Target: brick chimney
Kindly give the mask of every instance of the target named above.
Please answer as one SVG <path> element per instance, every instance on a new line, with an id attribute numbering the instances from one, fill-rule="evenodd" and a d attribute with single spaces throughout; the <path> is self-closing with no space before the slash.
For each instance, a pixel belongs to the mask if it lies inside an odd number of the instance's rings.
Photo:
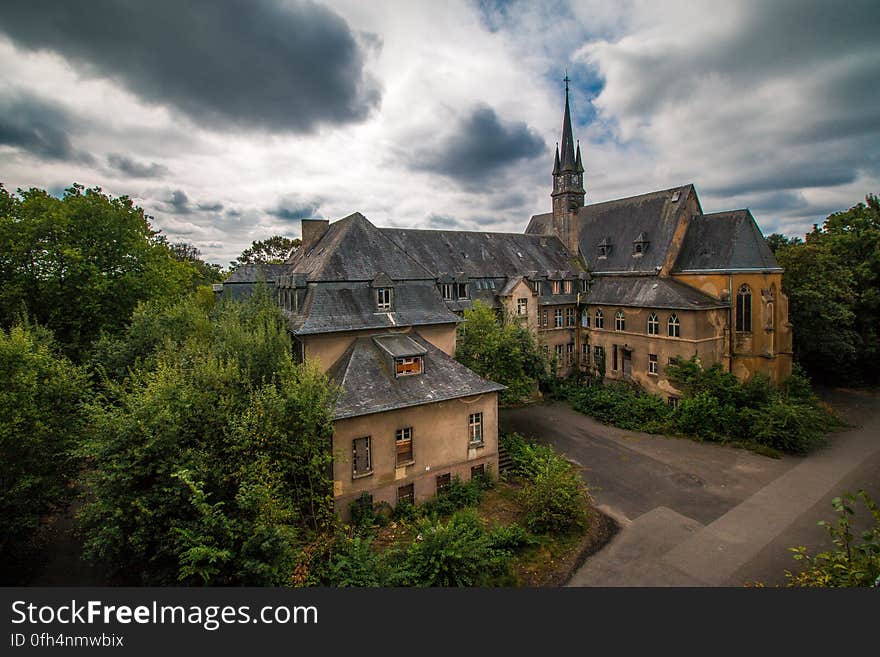
<path id="1" fill-rule="evenodd" d="M 329 220 L 325 219 L 301 219 L 301 225 L 302 241 L 301 248 L 305 254 L 314 247 L 327 231 L 329 226 Z"/>

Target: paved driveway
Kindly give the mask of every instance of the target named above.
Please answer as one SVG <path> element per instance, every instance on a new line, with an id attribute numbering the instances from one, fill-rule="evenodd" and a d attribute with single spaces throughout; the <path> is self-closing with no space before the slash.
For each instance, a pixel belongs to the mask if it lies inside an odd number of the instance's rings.
<path id="1" fill-rule="evenodd" d="M 830 499 L 844 491 L 865 488 L 880 500 L 880 397 L 872 393 L 835 391 L 829 398 L 854 427 L 833 435 L 829 447 L 806 457 L 772 459 L 741 450 L 711 444 L 624 431 L 605 426 L 558 403 L 501 411 L 502 431 L 515 431 L 553 445 L 584 468 L 584 475 L 600 508 L 617 519 L 623 528 L 610 545 L 588 560 L 572 580 L 571 585 L 740 585 L 747 582 L 783 583 L 785 570 L 795 565 L 787 547 L 804 544 L 815 550 L 827 546 L 826 534 L 815 522 L 831 516 Z"/>

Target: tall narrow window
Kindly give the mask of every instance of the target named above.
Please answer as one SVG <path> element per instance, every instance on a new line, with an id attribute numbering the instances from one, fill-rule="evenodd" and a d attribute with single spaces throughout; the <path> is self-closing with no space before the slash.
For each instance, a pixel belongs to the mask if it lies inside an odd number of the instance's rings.
<path id="1" fill-rule="evenodd" d="M 517 298 L 517 314 L 521 316 L 527 315 L 527 302 L 528 302 L 527 298 Z"/>
<path id="2" fill-rule="evenodd" d="M 352 457 L 353 477 L 359 477 L 368 475 L 372 473 L 371 448 L 371 439 L 368 435 L 367 437 L 358 438 L 353 440 L 353 452 Z"/>
<path id="3" fill-rule="evenodd" d="M 566 363 L 569 367 L 573 364 L 574 360 L 574 349 L 575 345 L 572 343 L 568 343 L 566 346 Z"/>
<path id="4" fill-rule="evenodd" d="M 590 318 L 588 310 L 586 308 L 582 310 L 581 321 L 581 326 L 584 328 L 589 328 L 590 324 Z"/>
<path id="5" fill-rule="evenodd" d="M 615 343 L 612 347 L 612 371 L 618 371 L 618 347 Z"/>
<path id="6" fill-rule="evenodd" d="M 542 318 L 541 325 L 546 328 L 549 324 L 549 315 L 548 310 L 543 310 L 541 314 Z"/>
<path id="7" fill-rule="evenodd" d="M 615 315 L 615 331 L 625 331 L 625 316 L 622 310 L 618 310 Z"/>
<path id="8" fill-rule="evenodd" d="M 575 310 L 573 307 L 565 308 L 565 320 L 566 326 L 571 327 L 575 327 Z"/>
<path id="9" fill-rule="evenodd" d="M 582 345 L 581 364 L 585 366 L 589 364 L 590 350 L 590 346 L 588 342 L 583 342 Z"/>
<path id="10" fill-rule="evenodd" d="M 655 354 L 648 354 L 648 374 L 653 375 L 658 375 L 658 356 Z"/>
<path id="11" fill-rule="evenodd" d="M 753 329 L 751 327 L 752 317 L 752 297 L 750 288 L 747 284 L 743 284 L 738 291 L 736 299 L 736 330 L 742 332 L 749 332 Z"/>
<path id="12" fill-rule="evenodd" d="M 561 293 L 561 281 L 559 280 L 553 280 L 552 283 L 552 294 L 557 295 Z"/>
<path id="13" fill-rule="evenodd" d="M 534 286 L 535 284 L 535 293 L 538 297 L 543 295 L 543 286 L 542 281 L 535 281 Z"/>
<path id="14" fill-rule="evenodd" d="M 457 295 L 458 299 L 468 299 L 468 284 L 465 282 L 456 284 L 457 290 Z"/>
<path id="15" fill-rule="evenodd" d="M 647 329 L 649 335 L 659 335 L 659 321 L 656 313 L 652 312 L 649 316 L 647 322 Z"/>
<path id="16" fill-rule="evenodd" d="M 436 476 L 436 489 L 438 495 L 442 493 L 447 489 L 448 489 L 451 483 L 451 473 L 446 473 L 441 475 Z"/>
<path id="17" fill-rule="evenodd" d="M 595 321 L 594 326 L 598 329 L 604 329 L 604 316 L 602 310 L 597 308 L 595 312 Z"/>
<path id="18" fill-rule="evenodd" d="M 442 296 L 444 300 L 450 301 L 454 299 L 454 285 L 451 283 L 443 283 L 441 287 Z"/>
<path id="19" fill-rule="evenodd" d="M 554 346 L 554 351 L 556 362 L 557 368 L 563 364 L 563 344 L 558 344 Z"/>
<path id="20" fill-rule="evenodd" d="M 377 288 L 376 292 L 377 296 L 377 310 L 382 311 L 391 311 L 392 307 L 392 288 Z"/>
<path id="21" fill-rule="evenodd" d="M 554 314 L 555 324 L 554 324 L 556 328 L 563 328 L 563 310 L 560 308 L 556 308 Z"/>
<path id="22" fill-rule="evenodd" d="M 396 450 L 396 462 L 397 466 L 409 464 L 413 462 L 413 444 L 412 440 L 413 432 L 412 426 L 396 430 L 395 444 Z"/>
<path id="23" fill-rule="evenodd" d="M 470 444 L 477 445 L 481 445 L 483 442 L 482 419 L 482 412 L 469 414 L 468 422 L 468 439 Z"/>
<path id="24" fill-rule="evenodd" d="M 580 292 L 584 293 L 588 292 L 588 283 L 587 279 L 581 279 L 580 284 Z"/>
<path id="25" fill-rule="evenodd" d="M 572 283 L 570 280 L 566 280 L 564 281 L 563 282 L 563 293 L 565 294 L 569 294 L 571 293 L 571 289 Z"/>
<path id="26" fill-rule="evenodd" d="M 594 364 L 599 368 L 604 362 L 604 347 L 596 345 L 598 346 L 594 346 L 593 353 Z"/>
<path id="27" fill-rule="evenodd" d="M 677 338 L 680 337 L 680 320 L 678 319 L 676 314 L 672 314 L 668 319 L 668 336 Z"/>
<path id="28" fill-rule="evenodd" d="M 410 483 L 410 484 L 404 486 L 398 487 L 397 495 L 397 499 L 398 503 L 404 502 L 408 502 L 410 504 L 414 504 L 414 484 Z"/>

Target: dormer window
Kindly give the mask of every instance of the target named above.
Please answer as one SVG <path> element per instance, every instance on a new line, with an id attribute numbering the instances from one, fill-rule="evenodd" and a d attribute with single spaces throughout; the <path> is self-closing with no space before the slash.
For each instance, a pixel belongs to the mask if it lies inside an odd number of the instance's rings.
<path id="1" fill-rule="evenodd" d="M 441 288 L 442 298 L 446 301 L 450 301 L 454 300 L 454 296 L 455 292 L 454 287 L 456 286 L 452 283 L 442 283 Z"/>
<path id="2" fill-rule="evenodd" d="M 389 287 L 376 288 L 376 298 L 377 310 L 381 312 L 390 312 L 392 309 L 393 293 L 393 289 Z"/>
<path id="3" fill-rule="evenodd" d="M 542 281 L 539 280 L 534 282 L 535 288 L 535 293 L 538 297 L 543 295 L 543 286 Z"/>
<path id="4" fill-rule="evenodd" d="M 563 293 L 566 294 L 571 294 L 571 287 L 572 283 L 570 280 L 567 280 L 563 281 Z"/>
<path id="5" fill-rule="evenodd" d="M 561 281 L 559 280 L 553 280 L 552 283 L 552 294 L 557 295 L 561 293 Z"/>
<path id="6" fill-rule="evenodd" d="M 423 361 L 422 356 L 412 356 L 408 357 L 395 358 L 395 377 L 416 375 L 421 373 L 423 368 Z"/>
<path id="7" fill-rule="evenodd" d="M 610 253 L 612 247 L 607 238 L 604 238 L 597 246 L 599 258 L 606 258 Z"/>
<path id="8" fill-rule="evenodd" d="M 646 234 L 642 231 L 633 242 L 633 255 L 638 256 L 642 255 L 647 249 L 649 243 Z"/>
<path id="9" fill-rule="evenodd" d="M 468 286 L 467 282 L 460 282 L 456 284 L 457 299 L 468 299 Z"/>

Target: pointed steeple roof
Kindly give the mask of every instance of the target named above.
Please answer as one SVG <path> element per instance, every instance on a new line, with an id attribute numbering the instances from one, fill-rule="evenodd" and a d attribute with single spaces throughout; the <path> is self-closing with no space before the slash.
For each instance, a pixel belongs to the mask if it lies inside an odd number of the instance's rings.
<path id="1" fill-rule="evenodd" d="M 579 173 L 583 173 L 584 169 L 582 163 L 580 146 L 579 145 L 579 141 L 578 139 L 576 154 L 576 168 Z"/>
<path id="2" fill-rule="evenodd" d="M 563 126 L 561 157 L 562 171 L 576 171 L 576 166 L 575 145 L 574 143 L 571 122 L 569 99 L 569 79 L 567 75 L 564 80 L 565 84 L 565 106 Z"/>
<path id="3" fill-rule="evenodd" d="M 555 175 L 559 174 L 561 169 L 560 160 L 559 146 L 558 141 L 556 145 L 555 159 L 553 173 Z"/>

